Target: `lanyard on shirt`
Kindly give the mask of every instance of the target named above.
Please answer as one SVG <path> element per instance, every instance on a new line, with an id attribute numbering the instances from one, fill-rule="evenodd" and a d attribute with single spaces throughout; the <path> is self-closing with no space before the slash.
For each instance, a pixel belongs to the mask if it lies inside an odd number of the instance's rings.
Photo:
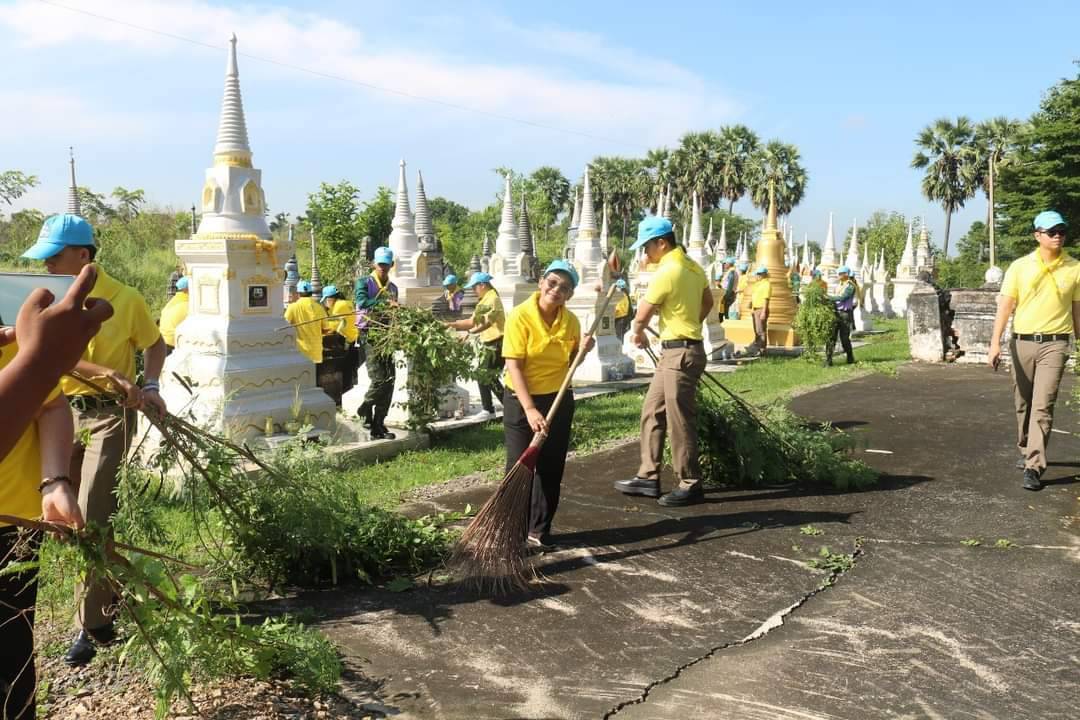
<path id="1" fill-rule="evenodd" d="M 1033 284 L 1031 294 L 1033 294 L 1038 285 L 1042 281 L 1043 273 L 1050 277 L 1051 283 L 1056 295 L 1059 300 L 1061 294 L 1053 274 L 1055 269 L 1062 264 L 1062 257 L 1060 254 L 1050 266 L 1047 265 L 1039 252 L 1035 253 L 1042 271 L 1039 276 L 1038 280 Z"/>

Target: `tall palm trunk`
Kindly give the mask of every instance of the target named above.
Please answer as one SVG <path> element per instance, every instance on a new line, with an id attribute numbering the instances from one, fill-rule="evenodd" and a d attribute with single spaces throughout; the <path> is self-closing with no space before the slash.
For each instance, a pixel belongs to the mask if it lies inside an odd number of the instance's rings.
<path id="1" fill-rule="evenodd" d="M 730 217 L 733 213 L 733 207 L 735 200 L 733 199 L 729 199 L 729 204 L 728 213 Z"/>
<path id="2" fill-rule="evenodd" d="M 944 233 L 943 249 L 944 257 L 948 260 L 949 239 L 951 220 L 951 216 L 953 213 L 953 209 L 951 205 L 946 205 L 946 217 Z"/>

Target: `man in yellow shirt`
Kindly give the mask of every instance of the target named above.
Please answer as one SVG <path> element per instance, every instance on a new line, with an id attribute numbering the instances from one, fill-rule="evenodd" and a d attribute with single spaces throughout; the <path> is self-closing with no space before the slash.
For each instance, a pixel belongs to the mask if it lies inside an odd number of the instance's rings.
<path id="1" fill-rule="evenodd" d="M 91 297 L 106 299 L 115 311 L 90 342 L 75 371 L 123 394 L 123 403 L 99 395 L 96 390 L 72 378 L 62 378 L 60 385 L 72 408 L 76 439 L 88 432 L 89 444 L 74 443 L 69 476 L 77 479 L 80 509 L 87 522 L 107 525 L 116 507 L 116 481 L 135 427 L 134 410 L 141 409 L 163 414 L 167 409 L 160 396 L 158 383 L 167 348 L 142 296 L 135 289 L 118 282 L 99 267 Z M 37 241 L 22 257 L 44 261 L 49 274 L 77 274 L 97 256 L 91 226 L 80 216 L 64 214 L 47 218 Z M 97 652 L 93 643 L 113 640 L 113 592 L 106 583 L 91 579 L 85 588 L 80 582 L 75 589 L 79 605 L 77 622 L 81 629 L 64 659 L 71 667 L 87 664 Z M 135 383 L 137 349 L 144 354 L 144 381 L 140 388 Z"/>
<path id="2" fill-rule="evenodd" d="M 1001 357 L 1000 339 L 1011 316 L 1013 320 L 1009 351 L 1013 365 L 1014 397 L 1018 429 L 1018 447 L 1022 456 L 1017 465 L 1023 467 L 1023 488 L 1035 491 L 1042 489 L 1041 477 L 1047 465 L 1046 450 L 1053 423 L 1053 414 L 1060 383 L 1070 351 L 1070 337 L 1080 337 L 1080 263 L 1062 251 L 1066 235 L 1066 221 L 1056 211 L 1043 211 L 1033 222 L 1038 249 L 1012 262 L 1003 278 L 988 356 L 989 363 L 996 371 Z"/>
<path id="3" fill-rule="evenodd" d="M 639 224 L 637 241 L 629 248 L 631 252 L 643 247 L 649 262 L 657 264 L 657 269 L 638 308 L 632 327 L 632 340 L 637 347 L 647 347 L 645 329 L 654 313 L 659 313 L 662 356 L 651 381 L 641 410 L 640 466 L 635 478 L 615 482 L 615 489 L 630 495 L 659 496 L 665 437 L 670 428 L 672 462 L 678 485 L 670 492 L 660 497 L 658 502 L 665 506 L 681 506 L 703 502 L 702 478 L 698 458 L 696 387 L 707 365 L 702 338 L 702 324 L 712 310 L 713 298 L 705 272 L 677 245 L 671 222 L 663 218 L 648 217 Z"/>
<path id="4" fill-rule="evenodd" d="M 754 344 L 760 354 L 764 356 L 768 341 L 767 327 L 771 294 L 771 283 L 768 277 L 768 268 L 762 264 L 755 272 L 755 279 L 750 287 L 753 325 L 755 337 Z"/>
<path id="5" fill-rule="evenodd" d="M 324 332 L 331 333 L 337 333 L 343 337 L 347 347 L 344 372 L 343 391 L 347 391 L 355 385 L 360 364 L 359 350 L 357 343 L 359 332 L 355 322 L 355 305 L 350 301 L 345 299 L 335 285 L 328 285 L 322 289 L 321 300 L 323 305 L 328 314 L 328 318 L 324 326 Z"/>
<path id="6" fill-rule="evenodd" d="M 740 319 L 740 307 L 743 295 L 749 287 L 750 280 L 748 263 L 743 262 L 738 265 L 736 276 L 736 295 L 728 309 L 728 318 L 735 320 Z"/>
<path id="7" fill-rule="evenodd" d="M 297 284 L 298 300 L 285 308 L 285 318 L 294 328 L 297 347 L 301 354 L 317 365 L 322 364 L 323 354 L 322 334 L 323 324 L 319 320 L 326 320 L 327 312 L 312 295 L 312 288 L 310 282 L 302 280 Z"/>
<path id="8" fill-rule="evenodd" d="M 176 329 L 188 315 L 189 309 L 189 279 L 185 276 L 178 279 L 176 283 L 176 294 L 166 303 L 161 312 L 159 326 L 162 337 L 167 347 L 167 353 L 171 353 L 176 344 Z"/>
<path id="9" fill-rule="evenodd" d="M 471 335 L 477 335 L 485 347 L 486 361 L 486 368 L 494 373 L 504 368 L 504 359 L 502 353 L 502 346 L 505 323 L 505 313 L 501 299 L 492 284 L 492 276 L 484 272 L 475 272 L 463 288 L 474 290 L 478 300 L 471 317 L 446 323 L 451 329 L 468 331 Z M 482 408 L 486 420 L 495 417 L 493 395 L 503 405 L 505 389 L 496 374 L 489 383 L 478 382 Z"/>
<path id="10" fill-rule="evenodd" d="M 620 298 L 615 306 L 614 315 L 614 329 L 615 333 L 621 342 L 629 329 L 631 321 L 631 304 L 628 285 L 625 279 L 619 278 L 616 282 L 616 286 L 620 292 Z"/>

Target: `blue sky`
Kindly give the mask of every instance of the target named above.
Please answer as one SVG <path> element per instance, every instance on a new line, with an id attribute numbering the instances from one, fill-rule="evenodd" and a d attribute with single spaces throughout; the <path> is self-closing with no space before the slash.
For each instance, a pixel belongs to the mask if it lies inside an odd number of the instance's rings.
<path id="1" fill-rule="evenodd" d="M 490 169 L 503 165 L 523 172 L 550 163 L 577 180 L 588 160 L 599 154 L 639 155 L 658 145 L 674 146 L 682 133 L 736 122 L 800 146 L 810 178 L 806 199 L 791 216 L 797 237 L 821 241 L 831 209 L 840 229 L 880 208 L 926 218 L 937 240 L 943 235 L 943 213 L 920 197 L 918 172 L 908 168 L 917 130 L 938 116 L 1030 116 L 1046 88 L 1074 71 L 1072 45 L 1039 28 L 1074 28 L 1080 20 L 1080 2 L 770 2 L 512 2 L 226 2 L 219 0 L 17 0 L 0 3 L 0 166 L 35 173 L 43 182 L 23 203 L 50 211 L 63 209 L 68 145 L 76 146 L 80 183 L 105 192 L 117 185 L 144 189 L 152 203 L 186 208 L 196 198 L 211 159 L 229 32 L 239 35 L 241 81 L 251 143 L 272 211 L 300 212 L 317 183 L 348 178 L 369 195 L 378 184 L 394 185 L 399 157 L 423 171 L 429 196 L 443 195 L 475 208 L 489 202 L 501 184 Z M 953 220 L 953 241 L 986 212 L 980 195 Z M 181 36 L 213 47 L 177 40 L 66 9 L 60 5 Z M 483 111 L 474 113 L 364 87 L 375 85 Z M 287 66 L 302 67 L 348 80 L 323 77 Z M 547 128 L 516 122 L 498 116 L 514 116 Z M 736 210 L 756 215 L 745 202 Z"/>

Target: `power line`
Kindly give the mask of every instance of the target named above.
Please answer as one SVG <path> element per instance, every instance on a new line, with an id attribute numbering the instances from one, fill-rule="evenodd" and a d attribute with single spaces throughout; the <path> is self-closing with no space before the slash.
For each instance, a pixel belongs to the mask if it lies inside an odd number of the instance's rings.
<path id="1" fill-rule="evenodd" d="M 634 149 L 640 151 L 640 147 L 631 143 L 582 131 L 550 125 L 523 118 L 485 110 L 425 96 L 398 89 L 382 86 L 271 58 L 238 51 L 238 55 L 256 61 L 363 88 L 440 106 L 459 111 L 515 123 L 535 128 L 589 139 Z M 37 0 L 37 2 L 62 10 L 83 15 L 136 30 L 215 50 L 227 50 L 225 46 L 215 44 L 141 25 L 117 18 L 70 6 L 50 0 Z"/>

